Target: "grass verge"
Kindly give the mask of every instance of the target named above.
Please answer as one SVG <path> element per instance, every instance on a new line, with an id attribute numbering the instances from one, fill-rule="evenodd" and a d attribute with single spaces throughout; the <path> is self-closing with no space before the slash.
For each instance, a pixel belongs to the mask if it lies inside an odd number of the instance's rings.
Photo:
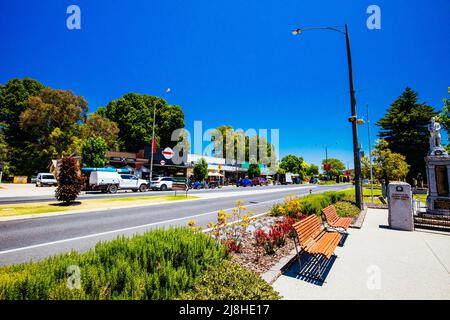
<path id="1" fill-rule="evenodd" d="M 168 195 L 164 196 L 155 196 L 131 197 L 100 199 L 84 200 L 76 205 L 68 206 L 63 206 L 58 203 L 43 202 L 27 204 L 14 204 L 0 205 L 0 217 L 19 216 L 33 214 L 41 214 L 59 212 L 63 212 L 79 210 L 101 209 L 110 208 L 133 205 L 145 205 L 153 203 L 186 200 L 199 198 L 194 196 L 176 195 L 178 196 Z"/>

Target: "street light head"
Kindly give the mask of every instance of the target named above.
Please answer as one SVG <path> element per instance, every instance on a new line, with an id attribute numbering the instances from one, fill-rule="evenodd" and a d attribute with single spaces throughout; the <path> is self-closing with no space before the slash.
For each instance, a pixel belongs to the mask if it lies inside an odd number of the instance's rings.
<path id="1" fill-rule="evenodd" d="M 292 31 L 292 35 L 298 35 L 302 33 L 302 29 L 296 29 Z"/>

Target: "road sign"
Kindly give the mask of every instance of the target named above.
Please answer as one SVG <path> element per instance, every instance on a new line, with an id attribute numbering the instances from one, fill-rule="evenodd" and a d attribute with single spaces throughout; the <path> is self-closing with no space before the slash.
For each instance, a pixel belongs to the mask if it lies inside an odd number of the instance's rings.
<path id="1" fill-rule="evenodd" d="M 172 158 L 174 154 L 173 150 L 170 148 L 169 147 L 165 148 L 162 152 L 163 156 L 167 159 L 168 159 L 168 160 Z"/>
<path id="2" fill-rule="evenodd" d="M 166 162 L 163 160 L 161 160 L 160 163 L 161 165 L 165 165 Z"/>

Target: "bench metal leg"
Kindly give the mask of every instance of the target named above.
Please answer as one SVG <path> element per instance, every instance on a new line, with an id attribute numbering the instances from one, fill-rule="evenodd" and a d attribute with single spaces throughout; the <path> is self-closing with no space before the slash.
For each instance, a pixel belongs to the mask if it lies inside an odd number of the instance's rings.
<path id="1" fill-rule="evenodd" d="M 299 274 L 301 270 L 301 264 L 300 253 L 298 249 L 297 242 L 297 241 L 298 240 L 294 239 L 295 248 L 296 250 L 297 256 L 299 267 Z"/>
<path id="2" fill-rule="evenodd" d="M 311 255 L 312 257 L 317 263 L 319 267 L 318 279 L 322 281 L 322 282 L 324 281 L 322 275 L 323 272 L 322 267 L 322 263 L 321 263 L 319 258 L 315 255 Z"/>

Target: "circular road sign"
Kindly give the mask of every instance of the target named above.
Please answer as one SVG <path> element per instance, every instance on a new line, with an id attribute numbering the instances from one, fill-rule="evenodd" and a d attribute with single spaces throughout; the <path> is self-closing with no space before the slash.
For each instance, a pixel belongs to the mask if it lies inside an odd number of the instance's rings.
<path id="1" fill-rule="evenodd" d="M 173 150 L 170 148 L 169 147 L 165 148 L 162 152 L 163 156 L 167 159 L 168 159 L 168 160 L 172 158 L 174 154 Z"/>
<path id="2" fill-rule="evenodd" d="M 165 165 L 166 162 L 163 160 L 161 160 L 160 163 L 161 165 Z"/>

